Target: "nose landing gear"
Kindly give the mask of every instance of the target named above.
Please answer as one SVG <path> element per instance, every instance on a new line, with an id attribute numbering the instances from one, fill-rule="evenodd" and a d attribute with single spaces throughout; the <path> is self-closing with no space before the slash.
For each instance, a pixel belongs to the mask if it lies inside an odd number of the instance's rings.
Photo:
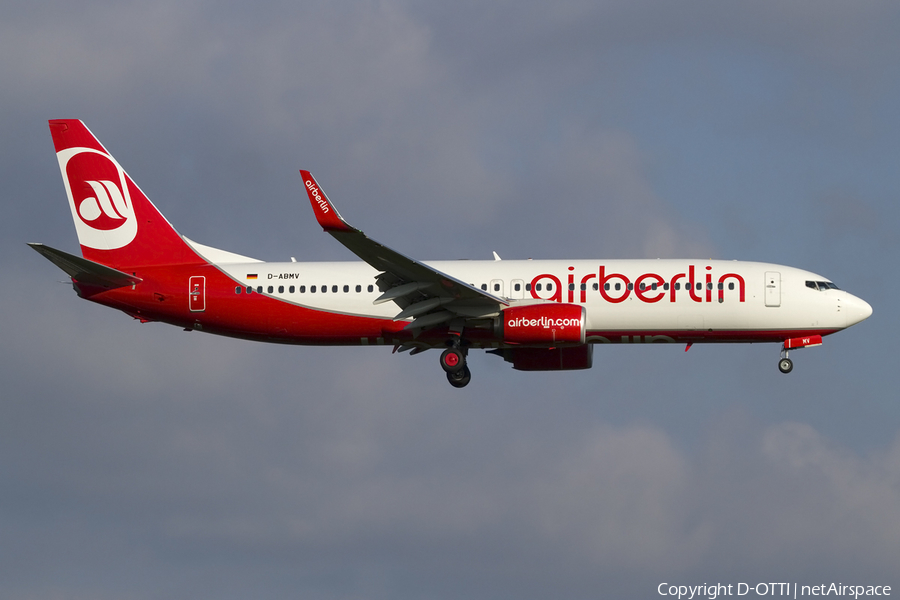
<path id="1" fill-rule="evenodd" d="M 788 357 L 789 353 L 789 345 L 790 347 L 789 340 L 783 344 L 781 352 L 781 357 L 778 363 L 778 367 L 780 371 L 785 374 L 790 373 L 793 367 L 793 364 L 790 358 Z"/>
<path id="2" fill-rule="evenodd" d="M 781 352 L 781 357 L 777 366 L 781 372 L 786 374 L 792 372 L 793 364 L 789 357 L 789 350 L 822 345 L 822 335 L 814 334 L 808 336 L 786 339 L 783 344 Z"/>

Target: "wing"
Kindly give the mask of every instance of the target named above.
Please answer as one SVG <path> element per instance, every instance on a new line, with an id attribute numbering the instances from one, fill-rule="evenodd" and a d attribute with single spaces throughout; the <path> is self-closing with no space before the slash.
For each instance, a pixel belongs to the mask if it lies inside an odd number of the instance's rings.
<path id="1" fill-rule="evenodd" d="M 462 327 L 466 320 L 492 317 L 498 313 L 502 306 L 508 306 L 508 301 L 497 297 L 393 250 L 368 237 L 361 231 L 349 225 L 341 216 L 309 171 L 300 170 L 314 212 L 320 225 L 331 235 L 364 261 L 380 272 L 377 278 L 379 288 L 383 293 L 374 301 L 375 305 L 393 300 L 402 310 L 393 318 L 397 320 L 414 318 L 405 328 L 421 330 L 448 323 Z"/>

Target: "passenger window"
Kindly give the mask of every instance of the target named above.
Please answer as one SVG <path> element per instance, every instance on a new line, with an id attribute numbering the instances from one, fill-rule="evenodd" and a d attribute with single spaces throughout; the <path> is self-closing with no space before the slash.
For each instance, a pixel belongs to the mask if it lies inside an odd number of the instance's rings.
<path id="1" fill-rule="evenodd" d="M 343 287 L 343 291 L 344 293 L 348 293 L 349 291 L 349 285 L 344 285 Z"/>
<path id="2" fill-rule="evenodd" d="M 481 284 L 481 288 L 483 291 L 487 291 L 487 284 Z"/>
<path id="3" fill-rule="evenodd" d="M 247 286 L 246 291 L 247 294 L 251 294 L 253 290 L 254 289 L 250 286 Z"/>
<path id="4" fill-rule="evenodd" d="M 569 291 L 574 291 L 575 289 L 575 285 L 574 283 L 570 283 L 569 286 Z"/>
<path id="5" fill-rule="evenodd" d="M 663 289 L 667 291 L 669 290 L 669 283 L 664 283 L 663 285 Z"/>
<path id="6" fill-rule="evenodd" d="M 310 286 L 310 293 L 316 293 L 317 288 L 314 284 L 313 286 Z"/>
<path id="7" fill-rule="evenodd" d="M 677 281 L 674 285 L 674 289 L 677 291 L 680 291 L 681 287 L 681 284 L 678 282 Z"/>
<path id="8" fill-rule="evenodd" d="M 604 286 L 604 290 L 609 291 L 610 289 L 610 285 L 609 283 L 605 283 Z"/>
<path id="9" fill-rule="evenodd" d="M 542 284 L 538 283 L 535 286 L 535 290 L 539 292 L 542 291 Z"/>
<path id="10" fill-rule="evenodd" d="M 525 287 L 526 291 L 531 291 L 532 289 L 532 284 L 530 283 L 526 283 Z"/>
<path id="11" fill-rule="evenodd" d="M 267 289 L 267 293 L 272 294 L 274 290 L 273 286 L 268 286 Z"/>
<path id="12" fill-rule="evenodd" d="M 293 294 L 295 291 L 295 285 L 294 287 L 293 285 L 289 287 L 289 293 Z"/>
<path id="13" fill-rule="evenodd" d="M 708 282 L 707 285 L 707 289 L 712 290 L 713 288 L 713 284 L 710 282 Z"/>
<path id="14" fill-rule="evenodd" d="M 494 290 L 495 292 L 499 292 L 500 290 L 500 284 L 496 284 L 495 282 L 494 286 Z"/>
<path id="15" fill-rule="evenodd" d="M 698 291 L 702 289 L 702 283 L 697 281 L 696 288 Z"/>
<path id="16" fill-rule="evenodd" d="M 644 291 L 646 289 L 646 285 L 643 283 L 641 283 L 639 287 L 640 289 L 640 291 Z"/>
<path id="17" fill-rule="evenodd" d="M 355 290 L 358 293 L 360 293 L 362 289 L 362 286 L 360 285 L 356 285 Z"/>
<path id="18" fill-rule="evenodd" d="M 299 288 L 299 292 L 301 293 L 305 293 L 306 291 L 306 287 L 304 286 L 300 286 Z"/>
<path id="19" fill-rule="evenodd" d="M 242 288 L 241 286 L 237 286 L 235 289 L 235 294 L 241 294 L 242 292 Z"/>
<path id="20" fill-rule="evenodd" d="M 719 282 L 717 286 L 717 287 L 719 290 L 723 290 L 724 288 L 724 284 L 721 282 Z"/>
<path id="21" fill-rule="evenodd" d="M 257 286 L 257 293 L 263 293 L 263 286 Z"/>
<path id="22" fill-rule="evenodd" d="M 620 291 L 621 289 L 621 283 L 616 283 L 615 285 L 615 289 L 616 291 Z"/>
<path id="23" fill-rule="evenodd" d="M 278 288 L 278 292 L 279 294 L 283 294 L 284 292 L 284 286 L 279 286 Z"/>
<path id="24" fill-rule="evenodd" d="M 320 292 L 323 293 L 327 293 L 328 289 L 329 288 L 325 285 L 321 285 L 320 288 Z"/>
<path id="25" fill-rule="evenodd" d="M 369 293 L 373 292 L 374 288 L 374 286 L 372 285 L 368 285 L 367 289 Z"/>
<path id="26" fill-rule="evenodd" d="M 592 285 L 594 291 L 598 291 L 599 289 L 599 285 L 598 283 L 594 283 L 593 286 Z"/>
<path id="27" fill-rule="evenodd" d="M 547 291 L 552 291 L 553 287 L 553 285 L 552 283 L 548 283 L 546 286 Z"/>
<path id="28" fill-rule="evenodd" d="M 729 291 L 730 290 L 734 290 L 735 286 L 734 282 L 730 282 L 728 286 Z"/>
<path id="29" fill-rule="evenodd" d="M 516 283 L 514 286 L 515 291 L 521 291 L 521 285 L 520 283 Z"/>
<path id="30" fill-rule="evenodd" d="M 333 285 L 332 288 L 332 293 L 337 293 L 338 291 L 338 287 L 337 285 Z"/>
<path id="31" fill-rule="evenodd" d="M 634 286 L 633 283 L 628 283 L 627 285 L 627 289 L 629 290 L 633 290 Z"/>

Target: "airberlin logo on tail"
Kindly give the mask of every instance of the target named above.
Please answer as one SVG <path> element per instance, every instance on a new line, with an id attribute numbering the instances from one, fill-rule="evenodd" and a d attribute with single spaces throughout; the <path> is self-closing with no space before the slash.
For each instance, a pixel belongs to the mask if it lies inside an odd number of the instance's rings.
<path id="1" fill-rule="evenodd" d="M 321 195 L 319 190 L 314 183 L 310 180 L 306 180 L 305 185 L 309 191 L 310 194 L 319 206 L 323 213 L 328 213 L 330 209 L 328 204 L 326 200 Z"/>
<path id="2" fill-rule="evenodd" d="M 94 249 L 109 250 L 125 247 L 137 236 L 137 223 L 124 170 L 109 155 L 97 150 L 88 148 L 68 148 L 57 153 L 80 244 Z"/>
<path id="3" fill-rule="evenodd" d="M 115 182 L 106 180 L 102 181 L 89 181 L 84 182 L 91 187 L 94 193 L 94 197 L 85 198 L 78 207 L 79 214 L 85 222 L 95 222 L 102 214 L 114 220 L 126 219 L 129 212 L 124 200 L 124 195 Z"/>

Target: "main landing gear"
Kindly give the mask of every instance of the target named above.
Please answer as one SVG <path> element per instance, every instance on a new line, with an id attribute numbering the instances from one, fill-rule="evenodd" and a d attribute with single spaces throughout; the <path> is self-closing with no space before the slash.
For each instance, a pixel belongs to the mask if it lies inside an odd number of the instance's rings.
<path id="1" fill-rule="evenodd" d="M 471 378 L 471 374 L 469 369 L 466 364 L 466 350 L 461 347 L 458 337 L 452 341 L 450 346 L 441 354 L 440 361 L 440 365 L 446 373 L 448 381 L 453 387 L 462 388 L 469 384 Z"/>

